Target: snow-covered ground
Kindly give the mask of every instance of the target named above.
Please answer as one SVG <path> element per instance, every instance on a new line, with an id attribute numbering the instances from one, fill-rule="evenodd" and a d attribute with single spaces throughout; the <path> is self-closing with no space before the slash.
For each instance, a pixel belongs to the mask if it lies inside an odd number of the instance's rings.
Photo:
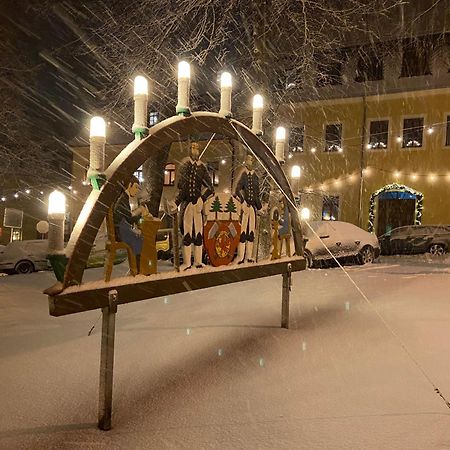
<path id="1" fill-rule="evenodd" d="M 376 265 L 346 267 L 348 273 L 372 303 L 375 312 L 340 269 L 313 270 L 295 274 L 291 305 L 291 329 L 280 329 L 281 276 L 120 306 L 117 316 L 113 414 L 113 430 L 104 433 L 96 428 L 98 389 L 100 321 L 91 336 L 87 335 L 100 313 L 96 311 L 58 318 L 49 317 L 46 297 L 39 292 L 54 282 L 51 272 L 0 277 L 0 449 L 159 449 L 170 448 L 207 449 L 450 449 L 450 410 L 434 391 L 432 382 L 450 399 L 450 261 L 420 257 L 384 257 Z M 99 278 L 100 269 L 86 271 L 87 278 Z"/>

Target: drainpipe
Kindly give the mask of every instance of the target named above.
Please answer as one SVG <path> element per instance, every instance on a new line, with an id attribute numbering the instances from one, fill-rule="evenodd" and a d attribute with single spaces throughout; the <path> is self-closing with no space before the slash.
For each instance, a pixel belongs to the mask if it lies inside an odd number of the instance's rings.
<path id="1" fill-rule="evenodd" d="M 366 95 L 365 92 L 362 98 L 363 102 L 362 132 L 361 139 L 360 157 L 359 178 L 359 196 L 358 219 L 358 223 L 359 227 L 364 229 L 362 222 L 363 216 L 362 212 L 363 204 L 363 197 L 364 183 L 363 172 L 365 164 L 365 152 L 366 132 L 367 134 L 366 126 L 367 108 Z"/>

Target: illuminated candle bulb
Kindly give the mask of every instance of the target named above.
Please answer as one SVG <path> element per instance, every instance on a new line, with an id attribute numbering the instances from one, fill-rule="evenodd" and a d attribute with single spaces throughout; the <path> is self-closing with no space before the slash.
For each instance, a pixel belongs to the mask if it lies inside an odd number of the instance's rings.
<path id="1" fill-rule="evenodd" d="M 416 181 L 418 179 L 418 175 L 414 173 L 412 174 L 411 175 L 411 180 Z"/>
<path id="2" fill-rule="evenodd" d="M 232 117 L 231 108 L 232 81 L 231 74 L 227 72 L 223 72 L 221 76 L 221 92 L 220 109 L 219 114 L 225 117 Z"/>
<path id="3" fill-rule="evenodd" d="M 312 147 L 311 150 L 312 153 L 315 153 L 316 152 L 316 148 L 314 147 Z"/>
<path id="4" fill-rule="evenodd" d="M 428 134 L 432 134 L 434 130 L 433 127 L 428 127 L 427 132 Z"/>
<path id="5" fill-rule="evenodd" d="M 281 164 L 285 162 L 285 151 L 286 133 L 286 129 L 283 127 L 278 127 L 276 130 L 276 141 L 275 154 L 278 161 Z"/>
<path id="6" fill-rule="evenodd" d="M 430 173 L 428 176 L 428 181 L 432 183 L 434 183 L 436 181 L 437 177 L 434 173 Z"/>
<path id="7" fill-rule="evenodd" d="M 263 134 L 262 127 L 262 120 L 264 103 L 262 95 L 256 94 L 253 98 L 253 119 L 252 130 L 256 135 L 260 136 Z"/>
<path id="8" fill-rule="evenodd" d="M 49 195 L 48 206 L 48 220 L 49 224 L 48 239 L 48 255 L 64 254 L 64 226 L 66 205 L 64 193 L 56 190 Z"/>
<path id="9" fill-rule="evenodd" d="M 397 178 L 399 178 L 401 176 L 401 172 L 397 170 L 394 172 L 394 177 Z"/>
<path id="10" fill-rule="evenodd" d="M 135 77 L 134 82 L 134 122 L 132 128 L 133 133 L 135 133 L 136 138 L 140 138 L 148 133 L 147 120 L 148 96 L 148 82 L 146 78 L 140 75 Z"/>
<path id="11" fill-rule="evenodd" d="M 176 114 L 186 116 L 190 115 L 189 99 L 190 95 L 190 65 L 185 61 L 181 61 L 178 65 L 178 102 L 176 108 Z"/>
<path id="12" fill-rule="evenodd" d="M 90 157 L 88 173 L 87 174 L 88 178 L 96 175 L 104 171 L 104 160 L 106 136 L 106 125 L 104 119 L 101 117 L 96 116 L 91 119 L 90 124 Z"/>

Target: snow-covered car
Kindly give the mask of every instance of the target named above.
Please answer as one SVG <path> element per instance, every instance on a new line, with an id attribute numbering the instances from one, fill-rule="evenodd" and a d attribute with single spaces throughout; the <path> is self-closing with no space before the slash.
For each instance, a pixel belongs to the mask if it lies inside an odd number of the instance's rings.
<path id="1" fill-rule="evenodd" d="M 48 269 L 47 250 L 48 244 L 48 240 L 26 240 L 22 241 L 14 241 L 9 243 L 2 249 L 0 249 L 0 271 L 7 272 L 14 272 L 22 274 L 25 274 L 40 270 L 44 270 Z"/>
<path id="2" fill-rule="evenodd" d="M 305 250 L 304 254 L 308 267 L 313 267 L 318 264 L 331 260 L 335 257 L 337 259 L 342 259 L 352 257 L 356 257 L 358 264 L 372 263 L 380 255 L 380 247 L 376 236 L 350 223 L 337 221 L 312 221 L 303 224 L 302 228 L 305 245 Z"/>
<path id="3" fill-rule="evenodd" d="M 448 252 L 450 248 L 450 225 L 410 225 L 396 228 L 385 234 L 379 237 L 382 254 L 412 254 L 429 253 L 433 255 L 442 255 Z"/>

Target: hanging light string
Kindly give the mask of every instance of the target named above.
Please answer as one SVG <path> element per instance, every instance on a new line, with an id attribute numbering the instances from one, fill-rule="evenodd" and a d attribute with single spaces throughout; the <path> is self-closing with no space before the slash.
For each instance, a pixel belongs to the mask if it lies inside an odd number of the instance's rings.
<path id="1" fill-rule="evenodd" d="M 401 128 L 400 134 L 396 134 L 389 130 L 385 133 L 373 133 L 374 135 L 379 136 L 383 134 L 387 134 L 388 142 L 394 138 L 399 144 L 403 141 L 402 135 L 409 132 L 422 129 L 425 133 L 425 130 L 429 136 L 433 134 L 436 128 L 445 130 L 449 125 L 450 121 L 444 121 L 440 122 L 434 122 L 429 125 L 423 125 L 416 127 Z M 309 151 L 315 153 L 320 146 L 324 143 L 322 139 L 312 135 L 303 133 L 303 146 L 295 146 L 302 148 L 302 151 L 290 151 L 290 155 L 293 153 L 305 153 L 305 147 L 304 142 L 306 138 L 312 142 Z M 357 140 L 357 143 L 351 146 L 355 146 L 360 147 L 360 141 L 363 136 L 362 133 L 345 138 L 341 136 L 340 141 L 341 145 L 340 146 L 341 150 L 345 150 L 345 144 Z M 368 141 L 365 145 L 365 150 L 387 150 L 389 146 L 388 144 L 385 148 L 375 148 L 367 149 L 367 144 L 370 144 L 370 133 L 367 133 Z M 343 151 L 328 151 L 323 153 L 341 153 Z M 422 148 L 416 146 L 409 146 L 405 149 L 409 149 Z M 297 124 L 292 124 L 289 128 L 298 128 Z M 333 124 L 340 123 L 344 125 L 339 118 Z M 371 122 L 375 122 L 378 120 L 371 120 Z M 323 131 L 322 128 L 316 130 Z M 335 143 L 330 145 L 334 145 L 339 146 Z M 302 124 L 304 129 L 305 129 L 304 124 Z M 421 117 L 419 114 L 417 118 Z"/>

